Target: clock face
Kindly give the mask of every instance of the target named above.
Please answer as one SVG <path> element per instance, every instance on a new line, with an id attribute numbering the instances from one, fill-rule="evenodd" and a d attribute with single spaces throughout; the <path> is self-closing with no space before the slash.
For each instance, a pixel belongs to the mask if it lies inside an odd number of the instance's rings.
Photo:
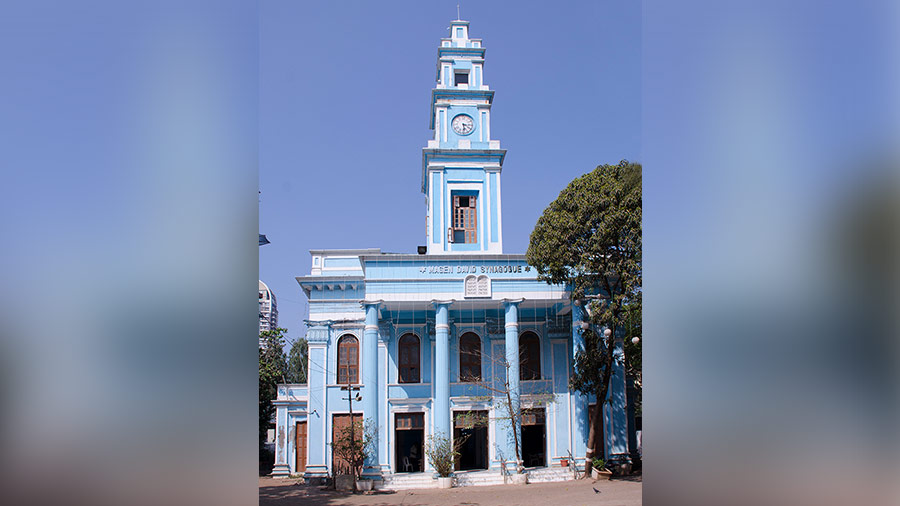
<path id="1" fill-rule="evenodd" d="M 461 114 L 454 117 L 451 124 L 453 129 L 457 134 L 462 135 L 467 135 L 471 133 L 474 129 L 474 123 L 473 118 L 465 114 Z"/>

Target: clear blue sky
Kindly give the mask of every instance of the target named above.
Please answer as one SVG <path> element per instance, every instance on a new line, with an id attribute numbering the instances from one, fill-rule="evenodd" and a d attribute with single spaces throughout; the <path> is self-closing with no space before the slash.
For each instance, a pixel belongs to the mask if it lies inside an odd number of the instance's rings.
<path id="1" fill-rule="evenodd" d="M 260 111 L 259 134 L 260 229 L 272 242 L 260 249 L 260 276 L 277 294 L 280 326 L 288 328 L 290 339 L 305 334 L 306 299 L 294 277 L 310 273 L 309 248 L 379 248 L 388 252 L 412 253 L 424 241 L 425 201 L 420 189 L 421 150 L 432 135 L 428 127 L 430 91 L 434 85 L 437 47 L 456 11 L 456 2 L 321 2 L 267 1 L 260 4 Z M 470 21 L 470 37 L 481 38 L 486 49 L 485 82 L 496 91 L 492 117 L 492 135 L 508 151 L 503 170 L 504 252 L 525 253 L 530 232 L 541 212 L 571 180 L 602 163 L 641 159 L 641 14 L 638 2 L 583 2 L 548 6 L 545 2 L 461 3 L 461 18 Z"/>

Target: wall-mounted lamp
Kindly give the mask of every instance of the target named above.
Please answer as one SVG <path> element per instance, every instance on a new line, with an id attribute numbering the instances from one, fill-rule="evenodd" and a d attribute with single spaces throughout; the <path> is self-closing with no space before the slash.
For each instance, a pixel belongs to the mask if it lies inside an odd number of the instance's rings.
<path id="1" fill-rule="evenodd" d="M 605 329 L 603 333 L 606 338 L 610 337 L 612 333 L 611 329 L 607 328 L 608 329 Z"/>
<path id="2" fill-rule="evenodd" d="M 636 336 L 631 339 L 632 343 L 636 345 L 637 344 L 640 342 L 640 337 Z"/>

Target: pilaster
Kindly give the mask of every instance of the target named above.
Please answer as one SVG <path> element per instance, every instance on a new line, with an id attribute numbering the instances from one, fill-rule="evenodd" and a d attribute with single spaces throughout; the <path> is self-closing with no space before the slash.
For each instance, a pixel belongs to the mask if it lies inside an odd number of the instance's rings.
<path id="1" fill-rule="evenodd" d="M 524 299 L 503 299 L 505 314 L 504 320 L 505 338 L 505 357 L 508 364 L 507 373 L 507 378 L 514 411 L 518 412 L 520 408 L 520 370 L 519 339 L 518 306 Z M 514 426 L 510 428 L 515 432 L 515 436 L 518 440 L 522 449 L 520 417 L 514 417 Z M 508 453 L 511 457 L 517 455 L 513 445 Z M 520 454 L 516 464 L 520 469 L 523 464 Z"/>
<path id="2" fill-rule="evenodd" d="M 449 323 L 449 307 L 453 301 L 432 301 L 435 307 L 435 355 L 434 386 L 434 412 L 433 425 L 434 433 L 441 433 L 446 437 L 451 437 L 450 402 L 450 392 Z"/>
<path id="3" fill-rule="evenodd" d="M 275 463 L 272 472 L 272 476 L 288 476 L 290 472 L 290 467 L 288 463 L 288 440 L 289 430 L 287 422 L 287 410 L 286 406 L 276 406 L 276 431 L 275 454 Z"/>
<path id="4" fill-rule="evenodd" d="M 365 311 L 365 324 L 363 336 L 362 401 L 364 416 L 364 425 L 376 427 L 376 437 L 379 441 L 385 436 L 383 428 L 379 425 L 378 410 L 378 399 L 379 395 L 378 380 L 378 339 L 379 323 L 378 314 L 382 301 L 361 301 Z M 381 479 L 381 471 L 379 465 L 379 448 L 380 444 L 376 443 L 373 447 L 373 454 L 369 456 L 364 463 L 363 474 L 366 478 Z"/>
<path id="5" fill-rule="evenodd" d="M 607 429 L 606 460 L 622 465 L 630 463 L 630 456 L 628 446 L 628 434 L 626 402 L 624 356 L 624 343 L 621 335 L 608 337 L 614 339 L 614 354 L 608 395 L 607 416 Z"/>

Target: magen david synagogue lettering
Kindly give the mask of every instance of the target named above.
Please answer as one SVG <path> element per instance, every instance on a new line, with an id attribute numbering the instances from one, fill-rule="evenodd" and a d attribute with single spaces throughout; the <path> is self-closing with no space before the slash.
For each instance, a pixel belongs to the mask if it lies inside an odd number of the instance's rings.
<path id="1" fill-rule="evenodd" d="M 331 451 L 332 438 L 355 417 L 378 428 L 374 455 L 365 462 L 363 477 L 375 479 L 376 486 L 394 483 L 405 474 L 430 480 L 434 472 L 423 451 L 428 436 L 438 433 L 465 440 L 455 466 L 458 471 L 487 470 L 479 475 L 500 477 L 501 465 L 515 473 L 516 457 L 512 427 L 506 419 L 504 381 L 508 376 L 509 392 L 520 401 L 521 424 L 516 435 L 521 443 L 520 464 L 526 468 L 556 468 L 572 477 L 561 461 L 580 466 L 585 456 L 591 399 L 569 390 L 568 381 L 576 350 L 582 345 L 582 307 L 572 304 L 565 286 L 552 286 L 539 280 L 523 254 L 503 254 L 501 180 L 505 152 L 491 134 L 491 109 L 494 92 L 485 83 L 483 41 L 469 37 L 469 22 L 455 19 L 438 49 L 436 85 L 432 91 L 430 125 L 434 133 L 422 153 L 421 189 L 427 198 L 427 244 L 415 254 L 388 254 L 376 249 L 342 250 L 312 250 L 312 274 L 296 278 L 309 300 L 308 332 L 309 354 L 308 385 L 279 385 L 276 403 L 277 436 L 274 475 L 303 475 L 308 479 L 331 477 L 343 464 Z M 619 357 L 610 388 L 610 403 L 604 407 L 603 445 L 594 452 L 607 460 L 627 460 L 635 441 L 626 416 L 622 339 L 616 344 Z M 346 385 L 359 385 L 359 390 L 348 391 Z"/>

